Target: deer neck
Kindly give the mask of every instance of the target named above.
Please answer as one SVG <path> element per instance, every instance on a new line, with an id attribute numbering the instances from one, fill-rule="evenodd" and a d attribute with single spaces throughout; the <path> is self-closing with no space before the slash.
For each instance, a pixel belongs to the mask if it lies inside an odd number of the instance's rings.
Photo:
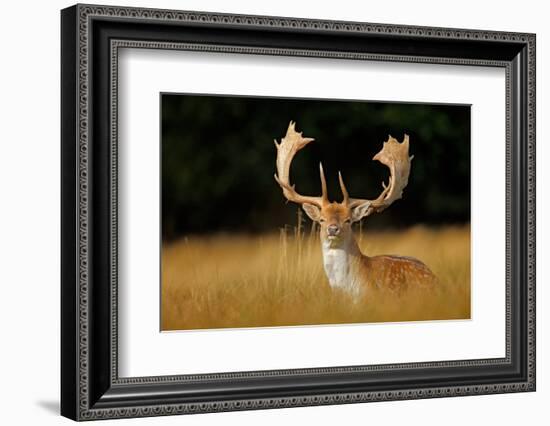
<path id="1" fill-rule="evenodd" d="M 357 279 L 356 269 L 361 261 L 362 255 L 353 235 L 348 236 L 350 237 L 338 241 L 330 240 L 322 235 L 321 239 L 324 269 L 331 287 L 340 289 L 352 293 L 356 293 L 360 291 L 359 283 Z"/>

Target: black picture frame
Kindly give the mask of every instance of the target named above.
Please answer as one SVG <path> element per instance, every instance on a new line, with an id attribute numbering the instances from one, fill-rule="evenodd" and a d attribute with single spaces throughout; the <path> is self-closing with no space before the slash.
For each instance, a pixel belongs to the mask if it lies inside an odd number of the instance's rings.
<path id="1" fill-rule="evenodd" d="M 330 21 L 87 5 L 76 5 L 61 11 L 61 100 L 62 222 L 61 343 L 61 414 L 75 420 L 83 420 L 239 410 L 528 391 L 535 391 L 535 34 Z M 506 71 L 506 206 L 506 354 L 505 358 L 366 366 L 329 366 L 325 368 L 208 374 L 204 375 L 119 378 L 117 352 L 117 154 L 116 137 L 117 51 L 122 47 L 195 50 L 272 55 L 291 55 L 364 60 L 503 67 Z"/>

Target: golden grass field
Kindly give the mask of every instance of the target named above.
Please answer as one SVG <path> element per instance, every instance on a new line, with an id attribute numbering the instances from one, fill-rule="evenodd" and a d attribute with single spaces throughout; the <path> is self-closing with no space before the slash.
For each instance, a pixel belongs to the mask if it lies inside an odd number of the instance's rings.
<path id="1" fill-rule="evenodd" d="M 350 323 L 458 319 L 470 318 L 470 229 L 468 225 L 431 228 L 419 226 L 399 231 L 372 232 L 356 230 L 356 238 L 363 253 L 368 255 L 391 254 L 413 256 L 427 264 L 438 278 L 438 292 L 408 292 L 401 296 L 391 295 L 355 303 L 346 295 L 331 290 L 324 273 L 318 231 L 311 229 L 286 228 L 277 234 L 259 235 L 221 235 L 206 237 L 189 237 L 164 246 L 162 250 L 162 330 L 172 330 Z"/>

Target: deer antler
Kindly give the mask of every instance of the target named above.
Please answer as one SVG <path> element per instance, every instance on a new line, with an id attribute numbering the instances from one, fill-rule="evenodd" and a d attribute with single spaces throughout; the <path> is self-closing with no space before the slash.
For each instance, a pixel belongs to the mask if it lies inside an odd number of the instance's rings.
<path id="1" fill-rule="evenodd" d="M 412 156 L 409 157 L 409 136 L 405 134 L 403 142 L 400 143 L 390 135 L 387 141 L 383 143 L 383 148 L 373 158 L 373 160 L 378 160 L 390 169 L 390 175 L 388 185 L 382 182 L 383 190 L 376 200 L 372 200 L 349 198 L 348 194 L 340 174 L 339 177 L 340 185 L 344 198 L 344 203 L 346 203 L 352 208 L 364 203 L 368 203 L 368 208 L 363 216 L 368 216 L 373 213 L 377 213 L 381 212 L 394 202 L 402 197 L 403 190 L 407 185 L 410 172 Z"/>
<path id="2" fill-rule="evenodd" d="M 274 176 L 276 181 L 281 186 L 284 195 L 288 200 L 299 204 L 308 203 L 321 207 L 328 202 L 326 182 L 322 166 L 320 163 L 320 174 L 322 190 L 322 194 L 320 197 L 306 196 L 299 194 L 295 189 L 295 185 L 291 185 L 289 179 L 289 175 L 291 163 L 295 154 L 309 143 L 313 141 L 313 138 L 306 138 L 302 136 L 302 132 L 296 132 L 295 127 L 295 122 L 291 121 L 289 124 L 286 135 L 279 144 L 275 139 L 275 145 L 277 149 L 277 157 L 276 162 L 277 172 Z"/>

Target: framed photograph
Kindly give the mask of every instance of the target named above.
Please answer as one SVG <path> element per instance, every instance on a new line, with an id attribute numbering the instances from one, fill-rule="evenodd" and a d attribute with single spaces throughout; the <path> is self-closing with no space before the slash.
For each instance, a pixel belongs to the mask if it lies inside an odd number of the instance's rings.
<path id="1" fill-rule="evenodd" d="M 62 85 L 62 368 L 61 413 L 69 419 L 84 420 L 486 394 L 535 390 L 535 34 L 531 34 L 84 5 L 77 5 L 61 11 Z"/>

